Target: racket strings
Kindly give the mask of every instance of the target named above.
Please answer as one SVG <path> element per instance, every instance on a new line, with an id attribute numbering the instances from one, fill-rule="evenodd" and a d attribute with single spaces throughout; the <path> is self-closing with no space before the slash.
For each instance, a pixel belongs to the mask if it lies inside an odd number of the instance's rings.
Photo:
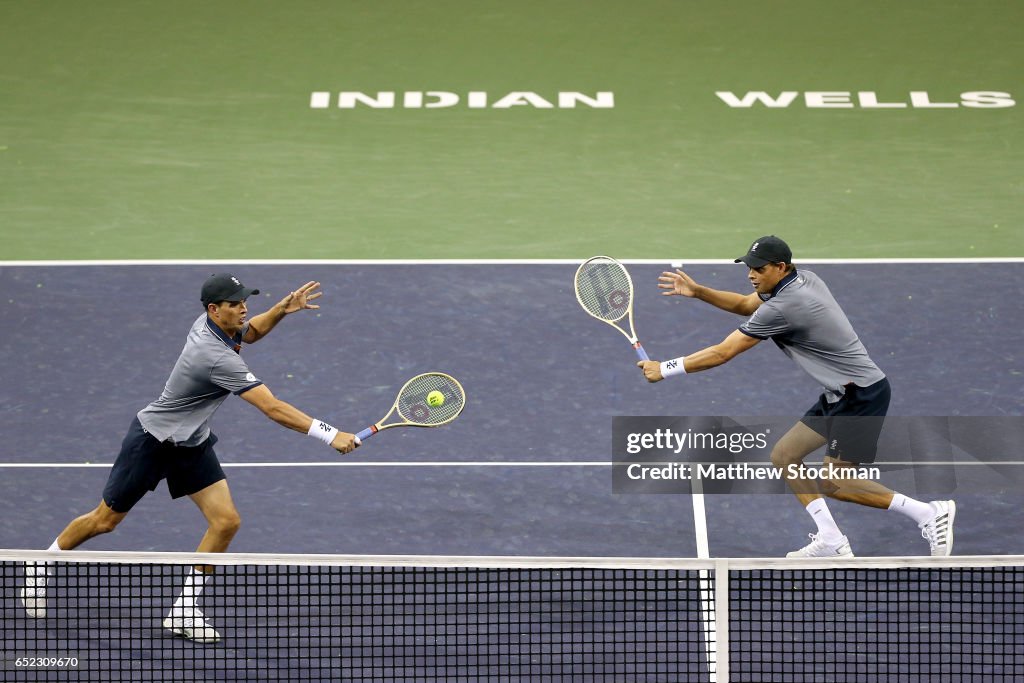
<path id="1" fill-rule="evenodd" d="M 593 316 L 609 322 L 618 321 L 628 313 L 632 296 L 632 282 L 625 268 L 616 261 L 604 258 L 596 258 L 584 263 L 577 272 L 576 283 L 577 296 L 581 305 Z"/>
<path id="2" fill-rule="evenodd" d="M 462 410 L 465 403 L 465 394 L 460 384 L 452 377 L 439 373 L 432 373 L 418 376 L 409 381 L 401 391 L 397 401 L 398 414 L 408 421 L 417 424 L 432 426 L 443 424 L 456 418 Z M 439 391 L 444 397 L 444 404 L 437 406 L 428 405 L 427 396 L 431 391 Z"/>

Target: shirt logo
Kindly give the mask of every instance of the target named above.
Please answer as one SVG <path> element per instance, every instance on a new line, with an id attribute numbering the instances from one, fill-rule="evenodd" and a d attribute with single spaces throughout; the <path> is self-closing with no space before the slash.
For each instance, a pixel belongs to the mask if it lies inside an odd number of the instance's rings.
<path id="1" fill-rule="evenodd" d="M 253 373 L 250 372 L 246 374 L 245 379 L 248 381 L 257 381 L 257 379 Z"/>

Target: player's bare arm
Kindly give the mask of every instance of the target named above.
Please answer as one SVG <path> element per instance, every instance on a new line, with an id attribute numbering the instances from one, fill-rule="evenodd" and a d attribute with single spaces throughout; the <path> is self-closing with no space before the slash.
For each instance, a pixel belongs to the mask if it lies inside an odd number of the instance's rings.
<path id="1" fill-rule="evenodd" d="M 760 340 L 736 330 L 718 344 L 708 347 L 685 357 L 682 361 L 687 374 L 698 372 L 722 365 L 738 355 L 756 345 Z M 663 379 L 660 361 L 639 361 L 637 364 L 642 370 L 646 379 L 652 383 L 657 382 Z"/>
<path id="2" fill-rule="evenodd" d="M 763 303 L 756 293 L 745 295 L 739 293 L 717 290 L 699 284 L 691 277 L 682 270 L 678 269 L 674 272 L 663 272 L 659 278 L 659 288 L 663 290 L 662 295 L 667 296 L 679 295 L 698 299 L 726 311 L 740 315 L 749 316 Z"/>
<path id="3" fill-rule="evenodd" d="M 302 411 L 288 403 L 275 397 L 266 385 L 261 385 L 242 393 L 241 397 L 264 413 L 268 418 L 283 426 L 303 434 L 307 434 L 314 420 Z M 349 453 L 356 447 L 354 434 L 339 431 L 330 446 L 342 453 Z"/>
<path id="4" fill-rule="evenodd" d="M 289 294 L 267 311 L 252 318 L 243 341 L 250 344 L 264 337 L 287 315 L 303 310 L 312 309 L 318 309 L 319 305 L 309 303 L 322 296 L 323 292 L 319 290 L 320 282 L 311 281 Z"/>

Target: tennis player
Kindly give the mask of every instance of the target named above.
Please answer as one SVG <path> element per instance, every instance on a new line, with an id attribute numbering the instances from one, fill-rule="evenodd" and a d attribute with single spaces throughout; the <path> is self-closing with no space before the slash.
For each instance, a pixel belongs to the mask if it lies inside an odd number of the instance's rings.
<path id="1" fill-rule="evenodd" d="M 354 434 L 342 432 L 275 397 L 267 386 L 252 373 L 239 354 L 243 345 L 261 340 L 287 315 L 320 306 L 310 303 L 322 295 L 319 282 L 307 282 L 267 311 L 248 319 L 247 298 L 260 292 L 246 287 L 232 274 L 214 274 L 203 283 L 200 298 L 205 310 L 195 321 L 160 397 L 139 412 L 132 421 L 97 508 L 71 521 L 48 549 L 52 551 L 70 551 L 94 536 L 112 531 L 146 493 L 166 478 L 171 498 L 190 496 L 209 524 L 196 552 L 225 552 L 239 528 L 240 518 L 214 448 L 218 438 L 210 431 L 209 420 L 231 392 L 240 396 L 278 424 L 309 435 L 343 453 L 350 453 L 356 446 Z M 162 624 L 176 635 L 201 643 L 219 642 L 220 634 L 209 625 L 196 603 L 213 567 L 193 567 L 188 574 L 182 591 Z M 26 566 L 26 582 L 20 594 L 28 616 L 45 617 L 49 563 Z"/>
<path id="2" fill-rule="evenodd" d="M 836 524 L 822 494 L 840 500 L 895 511 L 916 521 L 934 556 L 951 554 L 956 507 L 953 501 L 922 502 L 893 491 L 874 481 L 838 479 L 823 482 L 790 475 L 790 465 L 801 465 L 806 456 L 827 444 L 825 463 L 838 467 L 852 467 L 874 462 L 882 423 L 890 402 L 890 382 L 868 354 L 846 316 L 821 278 L 809 271 L 795 269 L 789 245 L 774 235 L 760 238 L 735 263 L 745 263 L 754 292 L 746 295 L 703 287 L 681 270 L 663 273 L 658 280 L 663 294 L 697 298 L 723 310 L 749 318 L 721 342 L 692 354 L 664 362 L 642 360 L 638 363 L 650 383 L 671 376 L 697 372 L 721 365 L 768 338 L 823 387 L 824 392 L 799 422 L 775 444 L 771 455 L 772 463 L 784 472 L 788 484 L 816 523 L 817 533 L 810 534 L 811 543 L 787 555 L 791 557 L 853 557 L 851 546 Z"/>

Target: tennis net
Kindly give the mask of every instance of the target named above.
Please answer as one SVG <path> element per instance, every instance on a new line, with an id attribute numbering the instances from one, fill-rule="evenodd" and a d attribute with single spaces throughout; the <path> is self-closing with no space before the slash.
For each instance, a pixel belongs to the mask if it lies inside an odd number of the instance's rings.
<path id="1" fill-rule="evenodd" d="M 880 558 L 836 561 L 806 560 L 367 556 L 1 551 L 3 638 L 0 680 L 161 681 L 165 680 L 436 681 L 866 681 L 1024 681 L 1024 557 Z M 195 564 L 216 566 L 201 592 L 182 589 Z M 205 614 L 207 628 L 195 627 L 192 634 L 216 642 L 200 643 L 173 634 L 199 613 Z"/>

